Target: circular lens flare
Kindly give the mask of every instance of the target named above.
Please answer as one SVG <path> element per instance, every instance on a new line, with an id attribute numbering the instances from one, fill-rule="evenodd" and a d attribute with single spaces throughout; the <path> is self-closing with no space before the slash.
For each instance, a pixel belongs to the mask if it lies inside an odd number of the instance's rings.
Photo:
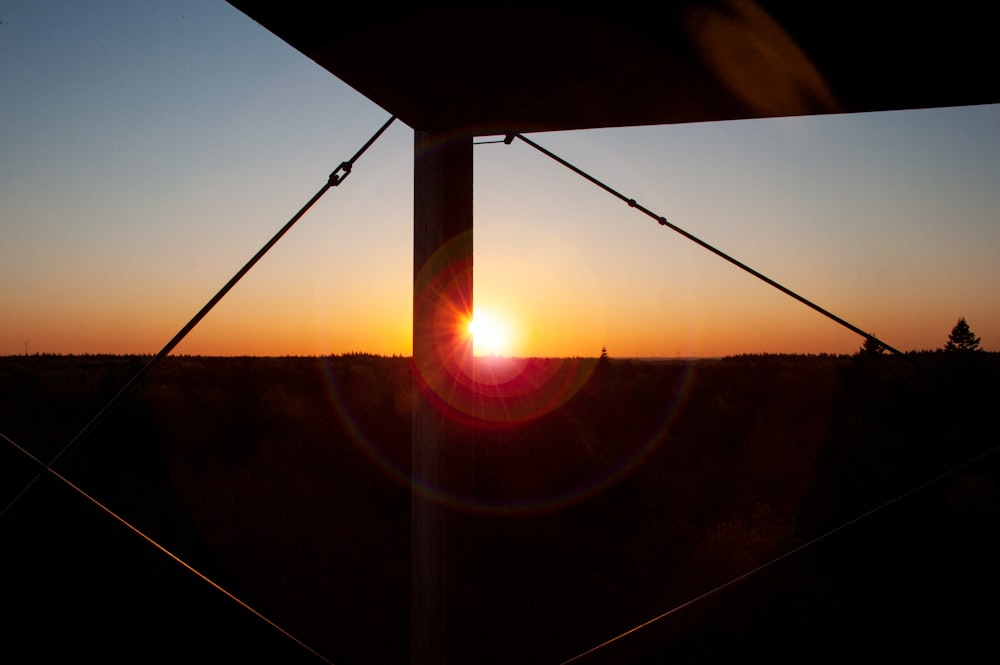
<path id="1" fill-rule="evenodd" d="M 616 370 L 582 371 L 580 365 L 601 366 L 597 359 L 535 359 L 491 389 L 487 382 L 478 383 L 482 400 L 475 414 L 492 419 L 477 419 L 457 409 L 444 398 L 431 399 L 436 410 L 480 431 L 481 452 L 484 486 L 468 494 L 412 474 L 407 436 L 385 430 L 394 419 L 377 417 L 378 405 L 371 403 L 379 385 L 395 394 L 395 408 L 401 415 L 413 408 L 407 374 L 418 382 L 418 387 L 426 396 L 430 387 L 423 383 L 416 368 L 402 360 L 373 358 L 365 361 L 331 357 L 320 360 L 327 387 L 327 399 L 342 426 L 367 457 L 389 477 L 419 494 L 472 513 L 507 515 L 548 513 L 579 504 L 617 484 L 666 440 L 685 403 L 693 380 L 694 363 L 689 363 L 673 372 L 664 372 L 664 401 L 651 411 L 643 413 L 643 426 L 625 428 L 630 434 L 624 439 L 605 440 L 605 420 L 612 411 L 598 406 L 616 392 L 621 372 Z M 583 401 L 546 421 L 538 419 L 564 405 L 567 394 L 577 395 L 582 387 L 574 384 L 582 377 L 591 386 L 584 391 Z M 549 453 L 539 465 L 523 466 L 533 453 L 518 442 L 525 433 Z M 509 359 L 479 359 L 479 374 L 490 376 L 489 365 L 505 365 Z M 536 402 L 539 391 L 547 397 Z M 528 399 L 517 398 L 521 390 Z"/>
<path id="2" fill-rule="evenodd" d="M 414 387 L 409 407 L 421 409 L 421 425 L 432 423 L 460 442 L 497 441 L 497 455 L 512 449 L 501 442 L 516 437 L 534 425 L 549 433 L 542 441 L 559 448 L 548 457 L 567 461 L 555 464 L 545 482 L 528 482 L 528 474 L 516 470 L 501 474 L 504 486 L 495 492 L 487 487 L 470 490 L 454 486 L 450 480 L 413 469 L 413 459 L 392 444 L 402 437 L 380 435 L 386 423 L 376 417 L 367 426 L 354 413 L 356 402 L 375 390 L 351 385 L 349 376 L 328 373 L 333 406 L 352 435 L 390 475 L 422 495 L 470 511 L 503 514 L 557 510 L 597 494 L 624 477 L 663 437 L 683 401 L 683 387 L 655 409 L 663 427 L 631 432 L 630 441 L 605 445 L 602 439 L 608 426 L 593 395 L 584 394 L 569 413 L 558 414 L 597 375 L 599 379 L 591 391 L 615 393 L 616 372 L 595 373 L 598 367 L 610 367 L 596 358 L 527 358 L 504 356 L 504 329 L 510 345 L 510 329 L 501 325 L 504 319 L 484 310 L 473 313 L 472 299 L 471 235 L 460 234 L 443 245 L 416 273 L 414 287 L 414 350 L 410 372 Z M 475 341 L 491 340 L 485 356 L 476 357 L 473 351 Z M 519 455 L 514 466 L 526 463 Z"/>

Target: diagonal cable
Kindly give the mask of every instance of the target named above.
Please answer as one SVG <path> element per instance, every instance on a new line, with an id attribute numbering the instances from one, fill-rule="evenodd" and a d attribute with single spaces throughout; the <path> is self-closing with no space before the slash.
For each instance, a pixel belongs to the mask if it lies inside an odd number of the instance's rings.
<path id="1" fill-rule="evenodd" d="M 799 553 L 812 547 L 842 531 L 892 506 L 958 472 L 971 465 L 1000 451 L 1000 446 L 996 446 L 970 458 L 865 512 L 786 552 L 701 594 L 684 602 L 661 614 L 561 663 L 560 665 L 571 665 L 582 662 L 587 658 L 641 631 L 674 615 L 686 608 L 703 601 Z"/>
<path id="2" fill-rule="evenodd" d="M 580 662 L 677 613 L 745 580 L 750 577 L 787 559 L 878 513 L 976 462 L 1000 451 L 1000 446 L 996 446 L 963 462 L 810 540 L 781 555 L 754 568 L 596 646 L 565 661 L 560 665 L 571 665 Z M 667 220 L 567 161 L 520 134 L 508 134 L 503 141 L 508 144 L 517 138 L 634 208 L 681 235 L 821 314 L 924 370 L 930 370 L 926 366 L 908 355 L 832 313 Z"/>
<path id="3" fill-rule="evenodd" d="M 92 434 L 133 390 L 150 370 L 172 351 L 209 312 L 291 228 L 328 190 L 344 181 L 351 172 L 354 164 L 396 119 L 392 115 L 350 159 L 341 163 L 329 176 L 327 181 L 305 205 L 251 258 L 245 264 L 153 358 L 135 374 L 131 380 L 43 467 L 49 471 L 59 460 L 68 456 L 92 435 Z M 40 479 L 40 472 L 9 502 L 0 515 L 0 523 Z"/>
<path id="4" fill-rule="evenodd" d="M 154 547 L 169 558 L 230 599 L 242 608 L 258 618 L 322 661 L 331 665 L 331 661 L 313 648 L 250 605 L 227 590 L 146 534 L 55 470 L 4 434 L 0 432 L 0 438 L 29 459 L 40 468 L 40 475 L 48 474 Z"/>
<path id="5" fill-rule="evenodd" d="M 505 137 L 504 142 L 509 144 L 517 138 L 621 200 L 631 207 L 636 209 L 657 221 L 661 225 L 667 227 L 725 260 L 814 310 L 844 327 L 900 357 L 912 363 L 920 365 L 917 361 L 898 349 L 882 341 L 870 333 L 864 331 L 854 325 L 763 274 L 669 221 L 663 216 L 655 213 L 579 168 L 548 150 L 521 134 L 512 134 Z"/>

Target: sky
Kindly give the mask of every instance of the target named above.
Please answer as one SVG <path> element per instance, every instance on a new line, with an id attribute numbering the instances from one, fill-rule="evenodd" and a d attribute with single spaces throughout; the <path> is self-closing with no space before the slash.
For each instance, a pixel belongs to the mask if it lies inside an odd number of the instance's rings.
<path id="1" fill-rule="evenodd" d="M 156 353 L 387 118 L 386 112 L 221 0 L 210 2 L 0 0 L 0 354 Z M 1000 348 L 1000 105 L 945 109 L 544 133 L 531 138 L 677 225 L 903 351 L 940 348 L 958 317 L 965 317 L 988 351 Z M 864 340 L 621 203 L 521 142 L 475 147 L 475 303 L 494 323 L 492 353 L 531 356 L 597 356 L 604 346 L 612 357 L 720 356 L 742 353 L 853 353 Z M 344 185 L 330 191 L 174 351 L 181 355 L 306 355 L 355 352 L 411 355 L 413 130 L 398 122 L 359 161 Z"/>

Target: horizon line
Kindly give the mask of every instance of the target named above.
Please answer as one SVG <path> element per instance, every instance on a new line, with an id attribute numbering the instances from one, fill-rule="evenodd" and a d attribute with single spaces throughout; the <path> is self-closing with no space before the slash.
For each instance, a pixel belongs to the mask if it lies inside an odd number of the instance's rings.
<path id="1" fill-rule="evenodd" d="M 618 356 L 608 355 L 606 359 L 612 361 L 634 360 L 639 361 L 673 361 L 716 360 L 746 357 L 793 357 L 850 358 L 859 354 L 857 353 L 764 351 L 762 352 L 743 352 L 723 355 L 687 356 L 658 355 L 648 356 Z M 412 353 L 406 354 L 393 353 L 387 354 L 359 351 L 349 351 L 338 353 L 312 354 L 171 354 L 167 356 L 172 358 L 293 359 L 352 357 L 363 357 L 393 359 L 412 359 Z M 92 358 L 151 358 L 157 354 L 151 352 L 141 353 L 88 352 L 80 353 L 41 352 L 37 351 L 30 353 L 16 353 L 0 355 L 2 359 L 39 357 Z M 552 359 L 584 359 L 599 360 L 601 356 L 567 355 L 538 356 L 494 355 L 474 356 L 478 360 L 529 360 Z M 928 349 L 924 350 L 907 350 L 905 354 L 927 354 L 944 353 L 945 349 Z M 976 353 L 993 354 L 1000 353 L 1000 351 L 981 350 Z"/>

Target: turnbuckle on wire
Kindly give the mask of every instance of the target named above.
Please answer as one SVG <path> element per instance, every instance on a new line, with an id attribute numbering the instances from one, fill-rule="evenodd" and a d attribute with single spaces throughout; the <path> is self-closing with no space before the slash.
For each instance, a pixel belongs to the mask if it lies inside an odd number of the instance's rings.
<path id="1" fill-rule="evenodd" d="M 330 187 L 336 187 L 351 173 L 352 163 L 348 161 L 344 161 L 329 175 L 327 186 Z"/>

